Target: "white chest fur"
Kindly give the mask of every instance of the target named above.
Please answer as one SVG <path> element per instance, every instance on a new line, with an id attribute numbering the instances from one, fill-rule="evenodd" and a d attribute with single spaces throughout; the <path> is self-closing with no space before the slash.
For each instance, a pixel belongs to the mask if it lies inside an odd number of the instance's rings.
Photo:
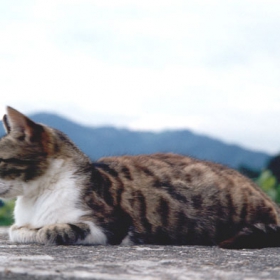
<path id="1" fill-rule="evenodd" d="M 71 167 L 68 163 L 62 160 L 55 160 L 50 166 L 47 172 L 37 180 L 24 184 L 23 188 L 24 194 L 23 196 L 19 196 L 17 200 L 14 214 L 15 216 L 15 224 L 18 226 L 28 225 L 35 228 L 56 223 L 73 223 L 78 222 L 80 217 L 86 213 L 80 209 L 77 208 L 77 204 L 79 200 L 80 190 L 76 184 Z"/>

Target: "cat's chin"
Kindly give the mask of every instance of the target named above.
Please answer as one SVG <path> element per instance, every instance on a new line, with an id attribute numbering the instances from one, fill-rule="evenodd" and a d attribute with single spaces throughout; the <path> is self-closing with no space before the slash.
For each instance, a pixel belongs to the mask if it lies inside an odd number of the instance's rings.
<path id="1" fill-rule="evenodd" d="M 18 188 L 16 188 L 12 185 L 3 180 L 0 179 L 0 198 L 8 199 L 12 199 L 15 198 L 20 195 Z"/>
<path id="2" fill-rule="evenodd" d="M 0 198 L 12 198 L 14 197 L 9 197 L 8 192 L 9 194 L 9 190 L 6 190 L 4 191 L 0 189 Z"/>
<path id="3" fill-rule="evenodd" d="M 6 197 L 8 194 L 10 190 L 10 186 L 5 183 L 1 181 L 0 182 L 0 197 L 6 198 Z"/>

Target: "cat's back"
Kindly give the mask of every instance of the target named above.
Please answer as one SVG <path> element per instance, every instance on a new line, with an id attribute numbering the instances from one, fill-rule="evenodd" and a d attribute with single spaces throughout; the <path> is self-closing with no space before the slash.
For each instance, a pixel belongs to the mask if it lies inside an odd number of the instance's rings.
<path id="1" fill-rule="evenodd" d="M 233 186 L 238 184 L 240 188 L 247 188 L 259 191 L 255 184 L 249 179 L 232 169 L 222 165 L 211 162 L 200 160 L 186 156 L 169 153 L 156 153 L 158 154 L 131 156 L 122 156 L 101 158 L 98 162 L 100 168 L 103 164 L 103 169 L 108 171 L 111 175 L 115 175 L 124 180 L 133 181 L 137 181 L 146 180 L 168 184 L 175 188 L 179 185 L 183 185 L 187 188 L 205 189 L 206 186 L 210 186 L 221 189 L 228 188 L 234 191 Z"/>

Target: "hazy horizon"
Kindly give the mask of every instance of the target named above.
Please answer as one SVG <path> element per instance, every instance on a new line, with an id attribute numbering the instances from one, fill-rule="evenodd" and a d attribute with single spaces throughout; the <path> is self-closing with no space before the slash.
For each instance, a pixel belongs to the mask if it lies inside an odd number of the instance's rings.
<path id="1" fill-rule="evenodd" d="M 212 139 L 217 140 L 229 145 L 232 145 L 241 147 L 247 150 L 264 153 L 268 154 L 272 156 L 278 155 L 280 151 L 275 153 L 270 153 L 266 151 L 255 149 L 250 148 L 252 147 L 247 147 L 244 145 L 224 140 L 214 136 L 206 134 L 207 133 L 200 133 L 188 128 L 165 128 L 157 130 L 141 129 L 135 129 L 123 126 L 119 126 L 115 125 L 112 123 L 92 125 L 87 123 L 80 122 L 76 120 L 59 113 L 48 111 L 40 111 L 42 112 L 38 112 L 27 115 L 32 119 L 33 116 L 39 115 L 41 114 L 54 115 L 58 117 L 74 123 L 81 126 L 89 128 L 95 128 L 110 127 L 118 129 L 123 129 L 138 132 L 159 133 L 171 131 L 171 132 L 176 131 L 182 131 L 187 130 L 196 135 L 208 137 Z"/>

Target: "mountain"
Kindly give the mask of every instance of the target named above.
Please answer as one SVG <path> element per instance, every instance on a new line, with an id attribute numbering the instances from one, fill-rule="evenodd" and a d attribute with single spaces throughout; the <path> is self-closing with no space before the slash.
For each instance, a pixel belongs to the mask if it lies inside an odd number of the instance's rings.
<path id="1" fill-rule="evenodd" d="M 112 127 L 88 127 L 80 125 L 69 120 L 54 114 L 42 113 L 30 116 L 35 122 L 43 123 L 56 128 L 66 133 L 79 148 L 87 155 L 94 160 L 104 156 L 108 156 L 129 154 L 133 155 L 140 154 L 146 154 L 158 152 L 172 152 L 212 161 L 224 164 L 234 168 L 238 168 L 242 166 L 257 170 L 262 169 L 267 163 L 270 158 L 269 154 L 248 150 L 236 145 L 231 145 L 215 139 L 206 136 L 195 134 L 188 130 L 182 130 L 166 131 L 158 133 L 150 132 L 142 132 L 132 131 L 125 129 L 119 129 Z M 0 127 L 0 135 L 4 134 L 4 130 Z"/>

